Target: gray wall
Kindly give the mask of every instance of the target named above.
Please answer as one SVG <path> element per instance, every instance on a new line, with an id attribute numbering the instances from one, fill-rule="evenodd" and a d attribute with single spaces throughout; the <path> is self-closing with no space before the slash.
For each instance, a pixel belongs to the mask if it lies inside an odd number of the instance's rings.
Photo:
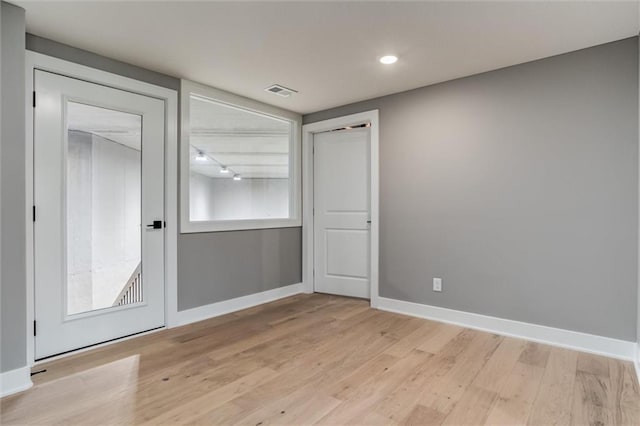
<path id="1" fill-rule="evenodd" d="M 183 310 L 250 294 L 295 283 L 301 282 L 301 228 L 283 228 L 277 229 L 240 231 L 178 235 L 178 309 Z M 174 77 L 161 74 L 36 36 L 27 33 L 27 49 L 110 72 L 172 89 L 179 90 L 180 80 Z"/>
<path id="2" fill-rule="evenodd" d="M 628 340 L 636 341 L 638 209 L 638 38 L 634 38 L 305 116 L 305 123 L 373 109 L 380 109 L 380 294 L 385 297 L 461 310 Z M 432 292 L 432 277 L 443 277 L 443 293 Z"/>
<path id="3" fill-rule="evenodd" d="M 381 110 L 381 212 L 380 283 L 383 296 L 559 327 L 635 341 L 636 331 L 638 171 L 638 38 L 631 39 L 306 116 L 305 123 L 375 108 Z M 189 308 L 300 281 L 300 228 L 179 235 L 179 309 Z M 28 49 L 176 89 L 179 80 L 33 36 L 27 36 Z M 435 276 L 444 278 L 444 293 L 432 293 L 430 280 Z M 292 248 L 289 253 L 272 247 L 271 240 Z"/>
<path id="4" fill-rule="evenodd" d="M 26 47 L 28 50 L 44 54 L 105 71 L 135 79 L 141 81 L 176 90 L 179 90 L 180 84 L 180 80 L 177 78 L 142 68 L 133 65 L 108 58 L 94 53 L 30 34 L 26 34 Z"/>
<path id="5" fill-rule="evenodd" d="M 182 310 L 203 305 L 203 300 L 209 303 L 233 298 L 279 287 L 283 285 L 301 282 L 301 235 L 300 228 L 282 228 L 256 231 L 222 232 L 214 234 L 200 233 L 181 236 L 178 243 L 178 250 L 181 284 L 188 283 L 189 292 L 183 288 L 178 303 L 178 309 Z"/>
<path id="6" fill-rule="evenodd" d="M 302 233 L 300 227 L 205 233 L 180 234 L 178 240 L 178 310 L 180 311 L 301 282 Z"/>
<path id="7" fill-rule="evenodd" d="M 25 205 L 25 155 L 24 140 L 25 136 L 24 57 L 24 45 L 25 21 L 24 10 L 3 1 L 0 6 L 1 22 L 1 39 L 0 80 L 1 91 L 0 120 L 1 124 L 0 163 L 0 202 L 1 208 L 0 219 L 1 251 L 0 280 L 0 371 L 5 372 L 26 365 L 26 308 Z"/>

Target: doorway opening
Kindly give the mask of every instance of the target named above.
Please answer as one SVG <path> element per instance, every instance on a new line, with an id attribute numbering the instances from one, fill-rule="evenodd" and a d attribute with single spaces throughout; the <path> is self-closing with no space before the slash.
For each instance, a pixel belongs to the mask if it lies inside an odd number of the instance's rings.
<path id="1" fill-rule="evenodd" d="M 378 299 L 378 131 L 378 111 L 376 110 L 310 124 L 303 126 L 303 166 L 304 174 L 303 207 L 303 275 L 306 292 L 323 292 L 370 299 L 372 307 L 376 307 Z"/>

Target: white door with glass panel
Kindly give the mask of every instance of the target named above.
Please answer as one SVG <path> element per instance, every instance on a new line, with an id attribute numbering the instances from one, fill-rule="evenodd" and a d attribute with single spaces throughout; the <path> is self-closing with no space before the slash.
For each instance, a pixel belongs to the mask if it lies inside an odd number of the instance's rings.
<path id="1" fill-rule="evenodd" d="M 164 173 L 165 101 L 38 70 L 35 75 L 36 106 L 34 112 L 34 205 L 35 301 L 36 336 L 35 341 L 35 358 L 39 359 L 159 327 L 164 326 Z"/>
<path id="2" fill-rule="evenodd" d="M 369 197 L 370 177 L 370 158 L 369 127 L 350 129 L 314 134 L 314 271 L 315 291 L 318 292 L 365 298 L 370 298 L 369 270 L 370 262 L 369 246 L 370 202 Z"/>

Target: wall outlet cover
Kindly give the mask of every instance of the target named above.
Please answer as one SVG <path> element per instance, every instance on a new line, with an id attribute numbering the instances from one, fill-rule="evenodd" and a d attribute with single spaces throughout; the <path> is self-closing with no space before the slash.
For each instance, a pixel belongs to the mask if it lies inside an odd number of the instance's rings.
<path id="1" fill-rule="evenodd" d="M 442 279 L 440 278 L 433 278 L 433 291 L 440 292 L 442 291 Z"/>

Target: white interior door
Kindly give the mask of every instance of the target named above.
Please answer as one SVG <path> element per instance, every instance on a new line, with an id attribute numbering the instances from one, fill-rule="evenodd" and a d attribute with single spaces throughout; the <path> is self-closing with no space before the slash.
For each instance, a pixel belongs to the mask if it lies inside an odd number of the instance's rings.
<path id="1" fill-rule="evenodd" d="M 34 113 L 34 202 L 35 316 L 36 322 L 35 355 L 38 359 L 159 327 L 164 325 L 164 101 L 39 70 L 33 75 L 37 101 Z"/>
<path id="2" fill-rule="evenodd" d="M 369 270 L 370 260 L 369 245 L 370 233 L 369 229 L 370 209 L 370 133 L 368 127 L 320 133 L 314 135 L 314 282 L 316 292 L 327 293 L 364 298 L 370 298 Z"/>

